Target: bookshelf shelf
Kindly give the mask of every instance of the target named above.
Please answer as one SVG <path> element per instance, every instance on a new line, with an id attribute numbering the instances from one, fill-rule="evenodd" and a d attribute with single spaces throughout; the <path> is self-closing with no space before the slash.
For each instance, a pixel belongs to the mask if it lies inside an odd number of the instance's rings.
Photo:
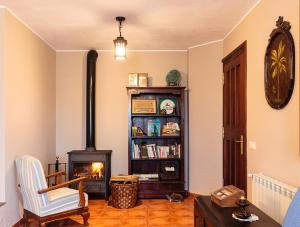
<path id="1" fill-rule="evenodd" d="M 130 138 L 135 139 L 177 139 L 179 138 L 180 140 L 181 136 L 133 136 Z"/>
<path id="2" fill-rule="evenodd" d="M 167 180 L 152 179 L 148 180 L 142 180 L 138 182 L 141 184 L 180 184 L 185 182 L 179 181 L 175 181 L 171 180 L 165 181 Z"/>
<path id="3" fill-rule="evenodd" d="M 167 118 L 178 117 L 182 117 L 179 115 L 174 115 L 158 114 L 132 114 L 131 116 L 132 118 L 137 117 L 160 117 Z"/>
<path id="4" fill-rule="evenodd" d="M 131 159 L 131 161 L 161 161 L 176 160 L 180 160 L 180 158 L 141 158 L 139 159 Z"/>
<path id="5" fill-rule="evenodd" d="M 128 174 L 157 174 L 159 178 L 147 180 L 141 179 L 139 186 L 139 198 L 165 198 L 166 194 L 176 193 L 187 194 L 184 187 L 185 181 L 185 165 L 184 158 L 185 154 L 184 147 L 184 130 L 185 96 L 184 98 L 185 87 L 149 87 L 145 88 L 133 87 L 127 87 L 128 97 Z M 136 107 L 136 103 L 143 104 L 143 100 L 154 100 L 154 104 L 150 107 L 152 113 L 148 115 L 144 109 L 135 110 L 131 109 Z M 169 107 L 168 105 L 163 106 L 163 102 L 170 102 L 174 104 L 170 109 L 163 109 Z M 142 131 L 145 136 L 136 136 L 138 130 Z M 172 133 L 177 135 L 163 136 L 163 132 Z M 165 158 L 171 155 L 179 158 Z M 166 114 L 160 114 L 165 111 Z M 135 100 L 142 100 L 141 102 Z"/>

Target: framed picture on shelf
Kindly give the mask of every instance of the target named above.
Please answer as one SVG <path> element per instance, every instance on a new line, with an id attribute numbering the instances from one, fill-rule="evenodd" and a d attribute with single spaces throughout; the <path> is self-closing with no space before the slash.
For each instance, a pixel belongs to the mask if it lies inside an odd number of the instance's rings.
<path id="1" fill-rule="evenodd" d="M 175 98 L 159 98 L 159 113 L 161 114 L 172 115 L 176 114 L 176 107 L 177 99 Z"/>
<path id="2" fill-rule="evenodd" d="M 129 73 L 128 76 L 128 86 L 133 87 L 137 87 L 138 85 L 138 73 Z"/>
<path id="3" fill-rule="evenodd" d="M 138 86 L 141 87 L 147 87 L 148 85 L 148 73 L 138 73 Z"/>
<path id="4" fill-rule="evenodd" d="M 154 99 L 133 99 L 132 102 L 132 113 L 135 114 L 155 114 L 156 112 L 156 100 Z"/>

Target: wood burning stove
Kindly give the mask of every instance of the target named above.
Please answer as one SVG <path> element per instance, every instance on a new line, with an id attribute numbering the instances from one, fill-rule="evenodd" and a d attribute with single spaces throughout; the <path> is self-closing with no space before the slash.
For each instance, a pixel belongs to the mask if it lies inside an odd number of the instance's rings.
<path id="1" fill-rule="evenodd" d="M 84 191 L 88 193 L 93 195 L 102 196 L 108 199 L 109 195 L 109 181 L 111 174 L 111 150 L 96 150 L 95 143 L 95 93 L 96 71 L 96 61 L 99 54 L 94 50 L 89 50 L 87 57 L 87 78 L 86 101 L 86 150 L 75 150 L 68 152 L 68 162 L 69 178 L 70 180 L 79 177 L 84 176 L 88 178 L 88 180 L 84 182 Z M 75 188 L 75 185 L 70 186 Z"/>
<path id="2" fill-rule="evenodd" d="M 109 196 L 109 181 L 111 174 L 111 150 L 98 150 L 92 151 L 78 150 L 74 150 L 68 153 L 69 157 L 69 178 L 72 179 L 83 176 L 89 178 L 84 183 L 84 191 L 90 194 L 105 197 L 107 200 Z M 76 187 L 73 184 L 72 187 Z"/>

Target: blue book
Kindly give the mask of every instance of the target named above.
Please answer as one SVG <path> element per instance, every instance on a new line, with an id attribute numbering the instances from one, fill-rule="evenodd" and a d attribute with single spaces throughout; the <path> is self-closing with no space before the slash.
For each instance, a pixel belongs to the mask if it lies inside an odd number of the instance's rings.
<path id="1" fill-rule="evenodd" d="M 148 120 L 147 135 L 150 136 L 161 136 L 161 122 L 159 118 L 155 119 L 152 119 Z"/>

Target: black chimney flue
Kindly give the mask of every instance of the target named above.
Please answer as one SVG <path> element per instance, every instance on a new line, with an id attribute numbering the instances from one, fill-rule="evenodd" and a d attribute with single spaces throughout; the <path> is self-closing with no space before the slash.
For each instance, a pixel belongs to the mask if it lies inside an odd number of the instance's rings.
<path id="1" fill-rule="evenodd" d="M 94 151 L 96 150 L 95 143 L 95 96 L 96 68 L 96 63 L 98 55 L 97 51 L 93 50 L 90 50 L 87 55 L 87 85 L 86 83 L 87 88 L 86 92 L 86 150 L 89 151 Z"/>

